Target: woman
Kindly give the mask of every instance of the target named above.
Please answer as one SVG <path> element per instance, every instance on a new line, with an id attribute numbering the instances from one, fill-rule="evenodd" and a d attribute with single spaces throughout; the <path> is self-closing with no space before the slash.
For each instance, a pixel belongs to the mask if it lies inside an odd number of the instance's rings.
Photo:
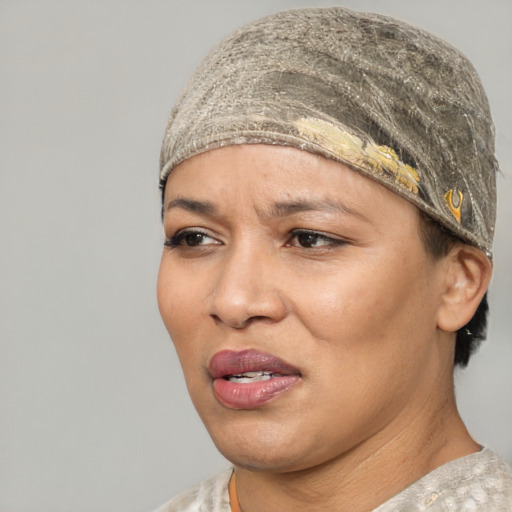
<path id="1" fill-rule="evenodd" d="M 464 365 L 485 334 L 486 292 L 491 274 L 491 249 L 495 212 L 494 132 L 485 93 L 472 66 L 460 53 L 431 35 L 391 18 L 332 8 L 283 12 L 245 26 L 216 47 L 199 67 L 172 112 L 162 148 L 161 173 L 165 243 L 158 283 L 159 308 L 182 364 L 190 395 L 217 448 L 235 467 L 164 505 L 160 511 L 415 510 L 509 510 L 512 505 L 512 475 L 501 458 L 472 439 L 457 412 L 453 388 L 453 365 Z"/>

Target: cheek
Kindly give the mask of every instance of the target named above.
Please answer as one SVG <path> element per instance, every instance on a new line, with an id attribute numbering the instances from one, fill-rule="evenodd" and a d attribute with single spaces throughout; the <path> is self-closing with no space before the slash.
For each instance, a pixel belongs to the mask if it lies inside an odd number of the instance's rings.
<path id="1" fill-rule="evenodd" d="M 307 286 L 308 294 L 298 289 L 295 302 L 299 317 L 302 318 L 314 337 L 333 343 L 347 341 L 355 338 L 364 337 L 381 318 L 386 318 L 387 306 L 385 302 L 368 279 L 361 279 L 354 275 L 327 279 L 323 282 L 317 282 L 315 286 Z"/>
<path id="2" fill-rule="evenodd" d="M 157 284 L 157 297 L 159 309 L 161 316 L 181 359 L 182 348 L 190 345 L 191 338 L 195 332 L 194 325 L 197 325 L 198 314 L 200 316 L 199 306 L 201 302 L 198 298 L 197 280 L 191 280 L 187 278 L 186 274 L 175 269 L 171 263 L 165 261 L 165 253 L 160 266 Z"/>
<path id="3" fill-rule="evenodd" d="M 410 339 L 417 329 L 429 326 L 429 312 L 425 310 L 424 302 L 428 302 L 426 292 L 428 288 L 422 273 L 417 274 L 417 262 L 412 258 L 407 259 L 398 257 L 393 259 L 369 259 L 356 266 L 346 269 L 319 281 L 308 283 L 306 294 L 297 289 L 295 303 L 300 316 L 313 336 L 328 343 L 329 351 L 342 350 L 348 357 L 352 351 L 355 357 L 368 352 L 370 348 L 375 355 L 381 353 L 378 357 L 392 357 L 410 343 Z"/>
<path id="4" fill-rule="evenodd" d="M 160 313 L 166 328 L 171 338 L 181 365 L 189 393 L 196 407 L 198 393 L 194 392 L 198 385 L 204 385 L 204 376 L 196 370 L 203 367 L 202 352 L 200 348 L 201 333 L 201 324 L 203 312 L 200 308 L 202 301 L 198 299 L 200 290 L 197 285 L 197 280 L 189 279 L 183 272 L 179 272 L 171 263 L 162 261 L 159 272 L 157 284 L 157 296 Z"/>
<path id="5" fill-rule="evenodd" d="M 430 315 L 422 305 L 426 297 L 421 279 L 404 280 L 402 269 L 410 269 L 411 263 L 397 261 L 392 264 L 371 267 L 369 263 L 359 272 L 345 273 L 343 279 L 330 279 L 323 282 L 321 287 L 308 293 L 308 298 L 297 293 L 296 309 L 303 322 L 315 342 L 305 347 L 308 352 L 306 359 L 314 363 L 308 367 L 311 379 L 325 392 L 317 392 L 317 401 L 322 403 L 321 409 L 341 412 L 330 413 L 333 433 L 339 426 L 340 417 L 348 429 L 357 432 L 392 417 L 420 384 L 424 361 L 428 360 L 432 333 L 427 327 L 429 322 L 420 317 Z M 333 397 L 332 389 L 340 391 Z"/>

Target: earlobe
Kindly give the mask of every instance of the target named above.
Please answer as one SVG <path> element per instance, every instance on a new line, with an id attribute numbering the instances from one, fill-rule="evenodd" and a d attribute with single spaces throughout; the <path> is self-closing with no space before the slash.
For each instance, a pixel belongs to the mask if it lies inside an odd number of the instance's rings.
<path id="1" fill-rule="evenodd" d="M 455 332 L 470 321 L 479 305 L 488 287 L 492 273 L 492 266 L 486 255 L 480 249 L 461 243 L 456 243 L 446 258 L 445 278 L 441 305 L 438 312 L 438 327 L 444 331 Z"/>

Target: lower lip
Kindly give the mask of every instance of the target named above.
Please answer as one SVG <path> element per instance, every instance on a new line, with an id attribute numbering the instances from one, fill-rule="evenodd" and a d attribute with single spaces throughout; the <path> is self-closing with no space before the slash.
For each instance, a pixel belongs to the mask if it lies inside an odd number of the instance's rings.
<path id="1" fill-rule="evenodd" d="M 220 403 L 229 408 L 234 409 L 253 409 L 261 406 L 272 400 L 279 395 L 289 390 L 297 384 L 301 378 L 297 375 L 291 375 L 287 376 L 275 377 L 267 380 L 251 383 L 238 383 L 229 381 L 222 378 L 213 379 L 213 389 L 215 396 Z"/>

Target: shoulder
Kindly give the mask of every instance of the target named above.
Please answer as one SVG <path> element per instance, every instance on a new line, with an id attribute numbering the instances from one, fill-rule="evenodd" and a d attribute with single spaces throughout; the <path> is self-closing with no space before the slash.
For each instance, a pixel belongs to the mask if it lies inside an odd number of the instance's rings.
<path id="1" fill-rule="evenodd" d="M 428 510 L 428 512 L 451 512 L 466 511 L 489 512 L 512 512 L 512 470 L 499 455 L 486 447 L 482 451 L 454 460 L 434 470 L 376 509 L 374 512 L 408 512 Z"/>
<path id="2" fill-rule="evenodd" d="M 153 512 L 230 512 L 228 485 L 233 470 L 230 468 L 202 482 L 195 487 L 178 495 Z"/>

